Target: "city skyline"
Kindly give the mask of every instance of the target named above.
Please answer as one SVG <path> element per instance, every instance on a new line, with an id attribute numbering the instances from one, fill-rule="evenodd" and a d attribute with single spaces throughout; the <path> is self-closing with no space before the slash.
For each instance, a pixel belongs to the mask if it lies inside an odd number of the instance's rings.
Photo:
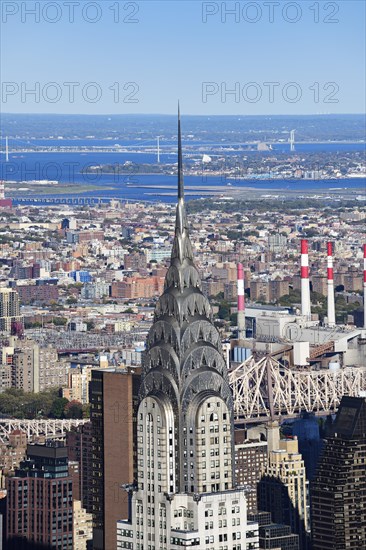
<path id="1" fill-rule="evenodd" d="M 182 546 L 206 550 L 358 550 L 366 547 L 366 178 L 365 148 L 366 4 L 357 0 L 87 0 L 65 1 L 3 0 L 0 4 L 0 252 L 0 550 L 181 550 Z"/>

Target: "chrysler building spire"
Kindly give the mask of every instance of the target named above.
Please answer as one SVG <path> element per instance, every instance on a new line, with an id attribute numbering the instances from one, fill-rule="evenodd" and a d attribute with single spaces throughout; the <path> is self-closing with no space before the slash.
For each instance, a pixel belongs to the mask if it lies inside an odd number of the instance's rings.
<path id="1" fill-rule="evenodd" d="M 170 266 L 166 276 L 164 290 L 156 305 L 153 325 L 148 334 L 139 396 L 140 400 L 137 416 L 137 484 L 132 497 L 132 512 L 130 520 L 118 522 L 118 541 L 140 550 L 174 550 L 182 546 L 198 545 L 203 549 L 218 549 L 220 540 L 241 540 L 257 549 L 256 525 L 248 526 L 246 518 L 246 501 L 244 492 L 235 487 L 234 468 L 233 400 L 219 334 L 213 323 L 210 304 L 202 292 L 200 277 L 194 263 L 185 210 L 180 115 L 178 110 L 178 199 L 174 238 Z M 227 519 L 227 531 L 220 535 L 217 517 L 221 514 L 240 514 L 240 528 L 230 526 L 239 524 L 234 517 Z M 202 520 L 209 513 L 214 518 L 204 524 Z M 239 548 L 235 543 L 230 549 Z"/>
<path id="2" fill-rule="evenodd" d="M 183 156 L 182 153 L 181 132 L 180 109 L 178 103 L 178 201 L 176 215 L 175 235 L 172 253 L 172 263 L 177 259 L 176 266 L 183 264 L 184 260 L 191 261 L 193 266 L 193 259 L 191 243 L 190 243 L 188 231 L 188 223 L 185 209 L 184 196 Z"/>
<path id="3" fill-rule="evenodd" d="M 170 473 L 171 482 L 168 492 L 179 491 L 194 493 L 214 487 L 219 490 L 231 487 L 233 479 L 233 463 L 231 459 L 233 442 L 232 395 L 229 386 L 226 365 L 221 352 L 221 342 L 217 329 L 213 326 L 211 308 L 207 298 L 202 294 L 199 274 L 194 264 L 184 200 L 184 190 L 180 117 L 178 113 L 178 200 L 176 215 L 175 231 L 170 265 L 166 277 L 163 295 L 159 298 L 155 311 L 154 323 L 148 335 L 146 357 L 144 364 L 140 396 L 142 401 L 149 396 L 168 400 L 174 427 L 174 472 Z M 225 426 L 228 458 L 225 462 L 227 467 L 226 476 L 220 483 L 208 484 L 203 482 L 205 473 L 200 471 L 199 462 L 196 458 L 199 444 L 197 440 L 186 435 L 196 433 L 196 424 L 198 411 L 209 398 L 213 398 L 216 408 L 221 398 L 226 420 Z M 196 459 L 188 464 L 187 456 Z"/>
<path id="4" fill-rule="evenodd" d="M 181 129 L 180 110 L 179 101 L 178 103 L 178 200 L 184 200 L 184 191 L 183 168 L 182 151 L 181 134 Z"/>

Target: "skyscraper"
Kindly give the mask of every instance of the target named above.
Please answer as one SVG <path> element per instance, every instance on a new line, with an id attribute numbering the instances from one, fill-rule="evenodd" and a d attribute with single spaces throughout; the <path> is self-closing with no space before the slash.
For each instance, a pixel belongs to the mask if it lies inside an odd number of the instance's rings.
<path id="1" fill-rule="evenodd" d="M 91 487 L 89 487 L 93 517 L 93 550 L 116 550 L 116 520 L 128 514 L 128 494 L 121 489 L 122 484 L 132 483 L 136 477 L 136 450 L 134 445 L 136 426 L 134 410 L 134 401 L 138 394 L 140 378 L 138 374 L 120 369 L 93 369 L 90 390 L 92 432 L 92 442 Z M 90 478 L 90 471 L 85 472 Z"/>
<path id="2" fill-rule="evenodd" d="M 298 442 L 296 438 L 280 440 L 278 449 L 269 453 L 268 463 L 263 476 L 258 486 L 258 509 L 271 512 L 273 521 L 279 524 L 283 523 L 291 526 L 292 532 L 298 534 L 300 538 L 300 546 L 301 550 L 308 548 L 309 515 L 307 492 L 307 483 L 304 462 L 301 455 L 298 451 Z"/>
<path id="3" fill-rule="evenodd" d="M 313 550 L 360 550 L 366 548 L 366 398 L 346 396 L 342 398 L 331 436 L 327 440 L 326 446 L 320 459 L 316 475 L 311 487 L 312 507 L 312 528 Z"/>
<path id="4" fill-rule="evenodd" d="M 248 513 L 253 514 L 258 511 L 257 494 L 257 487 L 259 482 L 268 463 L 268 456 L 271 451 L 279 448 L 279 443 L 280 439 L 278 422 L 269 422 L 265 424 L 255 425 L 244 430 L 240 429 L 235 429 L 235 452 L 236 474 L 236 481 L 241 485 L 246 486 L 247 509 Z"/>
<path id="5" fill-rule="evenodd" d="M 27 460 L 22 462 L 14 477 L 7 478 L 6 486 L 7 492 L 7 536 L 6 549 L 11 550 L 18 550 L 42 547 L 63 550 L 73 550 L 73 501 L 72 480 L 69 474 L 68 467 L 67 448 L 56 442 L 50 442 L 45 445 L 27 445 Z"/>
<path id="6" fill-rule="evenodd" d="M 127 487 L 131 496 L 131 510 L 129 520 L 117 522 L 117 547 L 138 550 L 174 550 L 186 546 L 196 546 L 203 549 L 218 550 L 239 550 L 258 547 L 258 524 L 247 522 L 247 505 L 244 491 L 235 485 L 234 470 L 234 441 L 233 400 L 228 380 L 227 368 L 221 352 L 221 340 L 213 324 L 210 304 L 202 293 L 199 275 L 194 265 L 184 201 L 183 170 L 180 121 L 178 116 L 178 199 L 174 240 L 170 266 L 166 276 L 165 289 L 156 306 L 154 322 L 147 339 L 147 349 L 143 368 L 137 422 L 137 453 L 138 484 Z"/>
<path id="7" fill-rule="evenodd" d="M 261 477 L 261 474 L 265 467 L 267 462 L 267 441 L 248 439 L 247 440 L 238 442 L 235 445 L 236 471 L 236 480 L 241 484 L 246 486 L 247 490 L 246 494 L 247 500 L 247 507 L 248 513 L 254 513 L 258 510 L 257 501 L 257 485 Z"/>

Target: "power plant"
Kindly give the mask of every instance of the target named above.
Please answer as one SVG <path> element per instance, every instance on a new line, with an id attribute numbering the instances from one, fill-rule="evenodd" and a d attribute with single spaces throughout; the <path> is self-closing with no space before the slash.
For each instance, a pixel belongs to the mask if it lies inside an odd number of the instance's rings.
<path id="1" fill-rule="evenodd" d="M 336 324 L 333 261 L 333 246 L 331 242 L 327 242 L 327 316 L 322 324 L 311 312 L 309 268 L 309 242 L 302 238 L 300 251 L 301 309 L 263 305 L 247 304 L 244 312 L 244 297 L 241 290 L 244 285 L 242 264 L 238 264 L 238 340 L 232 340 L 230 345 L 232 350 L 229 377 L 234 397 L 234 409 L 237 423 L 276 420 L 295 417 L 304 412 L 325 415 L 336 412 L 343 395 L 358 397 L 366 394 L 366 316 L 364 312 L 364 328 L 359 328 L 345 324 Z M 365 313 L 366 281 L 366 244 L 363 248 L 363 284 Z"/>
<path id="2" fill-rule="evenodd" d="M 333 261 L 333 247 L 331 242 L 327 242 L 327 299 L 328 321 L 328 326 L 333 327 L 336 325 L 335 313 L 334 284 Z"/>
<path id="3" fill-rule="evenodd" d="M 309 321 L 311 317 L 310 287 L 309 276 L 308 246 L 308 241 L 304 239 L 301 242 L 301 306 L 301 311 L 302 313 Z"/>
<path id="4" fill-rule="evenodd" d="M 364 307 L 364 329 L 366 329 L 366 244 L 364 244 L 363 249 L 363 289 Z"/>
<path id="5" fill-rule="evenodd" d="M 240 262 L 237 267 L 237 288 L 238 298 L 237 302 L 238 306 L 238 317 L 237 321 L 238 327 L 238 338 L 239 342 L 244 340 L 246 336 L 245 321 L 245 306 L 244 283 L 244 275 L 243 266 Z"/>

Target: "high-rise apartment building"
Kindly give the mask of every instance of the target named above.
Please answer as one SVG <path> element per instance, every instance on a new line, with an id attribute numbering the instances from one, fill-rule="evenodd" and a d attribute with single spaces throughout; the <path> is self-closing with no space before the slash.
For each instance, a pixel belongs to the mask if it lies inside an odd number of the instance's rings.
<path id="1" fill-rule="evenodd" d="M 92 483 L 89 489 L 92 501 L 93 523 L 93 550 L 116 550 L 116 524 L 117 520 L 128 515 L 128 497 L 126 492 L 122 490 L 121 485 L 133 483 L 136 478 L 135 466 L 136 462 L 136 451 L 134 447 L 136 438 L 136 429 L 134 411 L 134 402 L 137 398 L 139 388 L 140 376 L 133 372 L 120 369 L 93 369 L 90 390 L 91 416 L 93 444 L 92 453 Z"/>
<path id="2" fill-rule="evenodd" d="M 262 280 L 252 280 L 250 283 L 250 296 L 252 301 L 257 301 L 268 302 L 270 301 L 269 290 L 269 285 L 268 281 Z"/>
<path id="3" fill-rule="evenodd" d="M 289 293 L 289 281 L 277 278 L 269 281 L 267 280 L 252 280 L 250 284 L 251 301 L 275 302 L 281 297 Z"/>
<path id="4" fill-rule="evenodd" d="M 154 322 L 147 337 L 147 348 L 143 369 L 137 417 L 137 482 L 127 487 L 132 502 L 128 520 L 121 519 L 117 525 L 117 548 L 129 548 L 135 550 L 177 550 L 184 546 L 194 546 L 208 550 L 246 550 L 258 548 L 258 525 L 247 521 L 247 506 L 244 488 L 237 487 L 235 479 L 233 401 L 219 334 L 213 324 L 210 304 L 202 293 L 199 274 L 194 264 L 184 200 L 180 119 L 178 125 L 178 200 L 175 231 L 171 261 L 165 280 L 165 289 L 156 306 Z"/>
<path id="5" fill-rule="evenodd" d="M 311 487 L 312 509 L 312 538 L 313 550 L 360 550 L 366 548 L 366 398 L 345 396 L 342 399 L 331 435 L 327 440 L 323 453 L 320 459 L 316 475 Z"/>
<path id="6" fill-rule="evenodd" d="M 224 292 L 224 280 L 222 279 L 214 279 L 211 278 L 204 281 L 202 281 L 202 291 L 204 295 L 208 297 L 212 296 L 216 296 L 218 294 L 222 292 Z"/>
<path id="7" fill-rule="evenodd" d="M 150 277 L 129 277 L 122 281 L 118 281 L 112 282 L 111 289 L 111 296 L 115 298 L 134 299 L 143 297 L 147 298 L 156 296 L 163 291 L 164 278 L 151 275 Z"/>
<path id="8" fill-rule="evenodd" d="M 12 326 L 16 323 L 23 325 L 23 318 L 20 314 L 19 296 L 17 292 L 9 288 L 0 287 L 0 331 L 9 332 L 12 330 Z"/>
<path id="9" fill-rule="evenodd" d="M 21 285 L 17 286 L 17 291 L 19 294 L 19 298 L 22 304 L 50 305 L 52 302 L 57 303 L 59 296 L 59 289 L 56 285 L 50 284 L 29 284 L 25 285 Z"/>
<path id="10" fill-rule="evenodd" d="M 141 252 L 132 252 L 132 253 L 124 255 L 124 266 L 125 270 L 139 271 L 139 269 L 141 269 L 146 268 L 147 264 L 147 259 L 145 253 Z"/>
<path id="11" fill-rule="evenodd" d="M 8 390 L 11 386 L 11 366 L 6 364 L 0 364 L 0 393 L 3 393 L 7 388 Z"/>
<path id="12" fill-rule="evenodd" d="M 212 268 L 212 277 L 217 279 L 221 279 L 227 282 L 231 281 L 236 282 L 237 278 L 237 266 L 235 262 L 230 262 L 220 263 L 220 262 L 215 264 Z"/>
<path id="13" fill-rule="evenodd" d="M 269 249 L 271 252 L 282 253 L 285 251 L 287 244 L 288 239 L 285 235 L 278 233 L 273 234 L 269 235 L 268 239 L 268 243 Z"/>
<path id="14" fill-rule="evenodd" d="M 323 295 L 324 296 L 328 295 L 327 294 L 327 279 L 325 276 L 319 275 L 313 275 L 312 280 L 312 289 L 313 291 Z"/>
<path id="15" fill-rule="evenodd" d="M 261 478 L 262 473 L 267 465 L 267 459 L 268 445 L 266 440 L 262 440 L 261 436 L 256 434 L 246 433 L 246 431 L 235 430 L 235 468 L 236 480 L 239 485 L 244 485 L 246 489 L 247 507 L 248 513 L 254 513 L 258 511 L 257 500 L 257 485 Z"/>
<path id="16" fill-rule="evenodd" d="M 88 365 L 80 365 L 69 370 L 67 376 L 67 387 L 62 389 L 62 396 L 70 401 L 75 400 L 83 404 L 89 404 L 89 386 L 91 379 L 91 372 L 93 367 Z"/>
<path id="17" fill-rule="evenodd" d="M 45 445 L 27 445 L 27 459 L 21 464 L 14 477 L 9 477 L 6 482 L 7 496 L 7 510 L 6 517 L 7 537 L 6 546 L 7 550 L 17 550 L 44 545 L 48 549 L 67 550 L 73 550 L 73 501 L 72 480 L 69 475 L 68 468 L 67 448 L 56 442 L 52 442 Z"/>
<path id="18" fill-rule="evenodd" d="M 257 513 L 258 509 L 257 487 L 267 466 L 269 453 L 273 450 L 278 449 L 280 439 L 278 422 L 275 421 L 264 424 L 258 424 L 246 429 L 236 429 L 234 433 L 235 435 L 235 466 L 236 482 L 240 485 L 245 487 L 246 493 L 248 513 L 252 514 Z"/>
<path id="19" fill-rule="evenodd" d="M 65 386 L 67 382 L 68 364 L 60 361 L 59 362 L 57 350 L 51 346 L 41 347 L 37 342 L 27 339 L 20 339 L 13 337 L 9 339 L 13 347 L 11 374 L 11 386 L 29 392 L 37 392 L 52 388 Z"/>
<path id="20" fill-rule="evenodd" d="M 274 302 L 278 300 L 283 296 L 288 294 L 289 292 L 289 281 L 278 278 L 275 279 L 270 281 L 269 282 L 269 298 L 271 302 Z"/>

